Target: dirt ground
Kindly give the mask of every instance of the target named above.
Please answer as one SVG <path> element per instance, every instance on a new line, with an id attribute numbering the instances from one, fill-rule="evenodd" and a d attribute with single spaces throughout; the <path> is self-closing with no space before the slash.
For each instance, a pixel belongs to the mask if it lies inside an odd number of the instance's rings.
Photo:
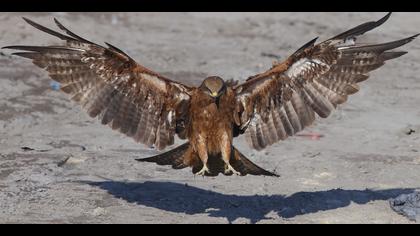
<path id="1" fill-rule="evenodd" d="M 27 60 L 10 56 L 10 51 L 1 50 L 0 59 L 0 223 L 414 223 L 391 210 L 387 199 L 418 190 L 420 184 L 420 39 L 404 47 L 409 53 L 372 73 L 371 79 L 363 83 L 361 91 L 353 96 L 327 119 L 319 120 L 302 134 L 317 133 L 324 135 L 316 141 L 304 136 L 296 136 L 274 145 L 261 152 L 251 150 L 242 137 L 234 142 L 253 161 L 265 168 L 276 171 L 281 177 L 234 176 L 210 178 L 194 177 L 190 169 L 176 170 L 148 163 L 138 163 L 133 159 L 153 155 L 157 152 L 133 141 L 91 119 L 64 94 L 53 90 L 46 73 L 35 67 Z M 25 16 L 47 26 L 55 26 L 52 20 L 54 16 L 75 32 L 99 44 L 106 41 L 123 49 L 140 63 L 173 79 L 191 84 L 199 84 L 204 77 L 212 75 L 243 80 L 270 67 L 274 59 L 266 54 L 274 54 L 284 58 L 305 43 L 318 35 L 323 40 L 366 21 L 379 19 L 384 13 L 86 13 L 0 13 L 0 46 L 27 44 L 51 44 L 59 41 L 26 24 L 20 17 Z M 370 42 L 392 41 L 419 33 L 420 13 L 394 13 L 386 24 L 365 36 L 364 40 Z"/>

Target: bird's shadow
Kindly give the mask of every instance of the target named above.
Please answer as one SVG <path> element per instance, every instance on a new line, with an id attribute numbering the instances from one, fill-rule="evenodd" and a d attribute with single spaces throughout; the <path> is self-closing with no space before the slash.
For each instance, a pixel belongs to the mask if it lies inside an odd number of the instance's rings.
<path id="1" fill-rule="evenodd" d="M 266 215 L 272 212 L 283 218 L 290 218 L 300 215 L 346 207 L 352 202 L 359 204 L 365 204 L 371 201 L 380 200 L 386 200 L 397 197 L 398 195 L 410 193 L 416 190 L 412 188 L 400 188 L 380 190 L 353 190 L 335 189 L 323 191 L 307 192 L 298 192 L 289 196 L 279 195 L 236 195 L 224 194 L 178 183 L 168 182 L 156 182 L 150 181 L 142 183 L 136 182 L 103 181 L 97 182 L 83 181 L 83 183 L 98 187 L 117 197 L 132 203 L 178 213 L 183 213 L 191 215 L 196 214 L 207 214 L 212 217 L 225 217 L 230 223 L 239 218 L 245 218 L 254 223 L 264 219 L 271 219 Z"/>

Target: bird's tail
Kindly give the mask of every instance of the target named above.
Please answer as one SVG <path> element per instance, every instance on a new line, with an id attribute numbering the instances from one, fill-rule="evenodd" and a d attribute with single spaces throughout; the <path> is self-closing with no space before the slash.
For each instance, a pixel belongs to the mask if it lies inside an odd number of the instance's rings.
<path id="1" fill-rule="evenodd" d="M 167 152 L 154 156 L 146 158 L 136 159 L 137 161 L 144 162 L 151 162 L 155 163 L 159 165 L 169 165 L 176 169 L 182 169 L 188 167 L 192 167 L 192 171 L 194 174 L 201 170 L 203 164 L 199 158 L 197 154 L 190 149 L 190 143 L 188 142 L 179 146 Z M 231 166 L 242 175 L 256 175 L 273 176 L 280 177 L 276 174 L 263 169 L 252 162 L 241 153 L 233 146 L 232 158 L 231 156 L 230 162 Z M 207 176 L 216 176 L 221 173 L 226 175 L 230 175 L 233 173 L 225 173 L 225 164 L 222 159 L 220 154 L 214 156 L 209 156 L 208 162 L 207 164 L 210 172 L 205 174 Z"/>
<path id="2" fill-rule="evenodd" d="M 184 155 L 187 151 L 190 145 L 188 141 L 187 143 L 186 143 L 175 148 L 167 152 L 154 156 L 146 158 L 136 159 L 137 161 L 144 162 L 151 162 L 155 163 L 159 165 L 170 165 L 175 169 L 180 169 L 188 167 L 188 166 L 184 161 Z"/>
<path id="3" fill-rule="evenodd" d="M 252 175 L 258 175 L 271 176 L 280 177 L 276 173 L 268 171 L 258 166 L 252 162 L 234 147 L 233 146 L 234 152 L 234 156 L 230 159 L 230 163 L 235 170 L 239 172 L 243 175 L 249 174 Z"/>
<path id="4" fill-rule="evenodd" d="M 243 176 L 248 175 L 252 175 L 273 176 L 278 177 L 280 176 L 272 172 L 266 170 L 258 166 L 252 162 L 234 147 L 233 148 L 231 157 L 229 162 L 232 167 Z M 232 172 L 225 172 L 225 168 L 226 166 L 222 158 L 220 153 L 216 155 L 210 155 L 208 159 L 207 165 L 209 169 L 210 173 L 205 173 L 206 176 L 216 176 L 221 173 L 229 176 L 233 174 Z M 200 171 L 203 166 L 202 162 L 200 161 L 193 165 L 192 166 L 192 170 L 194 174 Z"/>

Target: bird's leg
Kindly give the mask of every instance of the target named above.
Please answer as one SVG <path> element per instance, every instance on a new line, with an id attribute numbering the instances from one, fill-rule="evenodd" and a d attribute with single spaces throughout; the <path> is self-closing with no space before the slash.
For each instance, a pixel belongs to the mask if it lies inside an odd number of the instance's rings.
<path id="1" fill-rule="evenodd" d="M 203 164 L 203 165 L 202 169 L 198 172 L 195 174 L 198 175 L 205 176 L 206 173 L 210 173 L 210 171 L 207 166 L 208 156 L 206 145 L 206 144 L 202 138 L 203 137 L 199 136 L 197 145 L 197 149 L 199 157 L 201 160 Z"/>
<path id="2" fill-rule="evenodd" d="M 230 160 L 232 153 L 232 145 L 230 140 L 227 134 L 224 134 L 222 137 L 221 144 L 222 146 L 221 150 L 222 158 L 225 164 L 225 174 L 229 174 L 232 173 L 237 175 L 241 175 L 241 173 L 235 170 L 230 164 Z"/>

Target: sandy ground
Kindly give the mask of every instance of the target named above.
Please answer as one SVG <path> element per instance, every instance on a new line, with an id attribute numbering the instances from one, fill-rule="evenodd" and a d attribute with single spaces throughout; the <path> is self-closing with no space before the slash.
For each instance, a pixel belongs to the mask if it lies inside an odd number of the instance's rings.
<path id="1" fill-rule="evenodd" d="M 236 146 L 261 166 L 280 174 L 281 178 L 246 176 L 208 178 L 194 177 L 189 169 L 174 170 L 149 163 L 138 163 L 133 159 L 158 153 L 103 126 L 83 113 L 65 94 L 52 90 L 47 75 L 27 60 L 9 56 L 9 51 L 1 51 L 0 62 L 0 223 L 413 223 L 391 210 L 387 199 L 415 191 L 420 185 L 420 39 L 403 48 L 411 53 L 388 64 L 363 83 L 362 90 L 327 119 L 319 120 L 302 133 L 316 132 L 324 136 L 317 141 L 304 137 L 292 137 L 261 152 L 250 150 L 242 137 L 236 141 Z M 283 58 L 314 37 L 319 36 L 323 40 L 366 21 L 379 19 L 385 13 L 105 13 L 36 13 L 0 13 L 0 46 L 15 44 L 49 44 L 57 41 L 24 23 L 20 17 L 25 16 L 48 26 L 54 26 L 51 18 L 56 17 L 71 29 L 87 38 L 100 43 L 107 41 L 123 49 L 139 62 L 176 80 L 197 85 L 205 76 L 214 75 L 242 80 L 269 67 L 274 59 L 263 55 L 269 53 L 278 55 Z M 389 22 L 364 37 L 365 41 L 374 42 L 391 41 L 419 33 L 420 13 L 394 13 Z M 59 164 L 70 157 L 65 165 Z"/>

